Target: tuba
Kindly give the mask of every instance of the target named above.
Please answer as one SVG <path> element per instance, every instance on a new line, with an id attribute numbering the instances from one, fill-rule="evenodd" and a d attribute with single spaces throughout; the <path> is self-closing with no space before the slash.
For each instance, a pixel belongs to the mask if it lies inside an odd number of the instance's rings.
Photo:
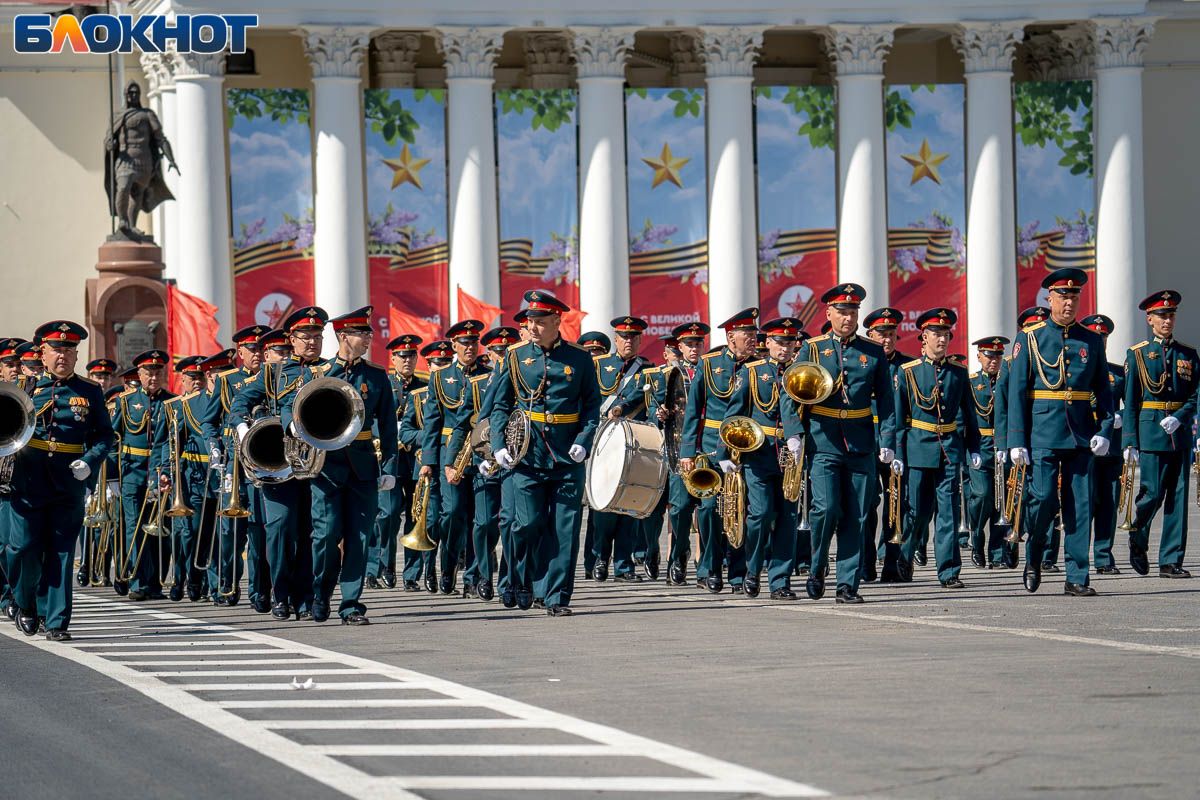
<path id="1" fill-rule="evenodd" d="M 272 416 L 259 416 L 241 438 L 238 446 L 245 475 L 256 488 L 266 484 L 275 484 L 284 482 L 293 478 L 292 467 L 286 456 L 286 439 L 280 417 Z"/>
<path id="2" fill-rule="evenodd" d="M 338 378 L 321 376 L 303 385 L 298 391 L 292 406 L 293 422 L 296 436 L 285 438 L 285 455 L 292 469 L 293 478 L 312 479 L 322 470 L 326 451 L 340 449 L 354 441 L 362 429 L 365 419 L 365 409 L 362 397 L 352 385 Z"/>
<path id="3" fill-rule="evenodd" d="M 785 392 L 798 403 L 805 405 L 813 405 L 821 402 L 828 398 L 835 388 L 835 380 L 829 371 L 818 363 L 811 361 L 798 361 L 789 366 L 783 373 L 782 381 Z"/>
<path id="4" fill-rule="evenodd" d="M 743 472 L 739 469 L 725 476 L 720 499 L 720 506 L 724 532 L 731 546 L 736 548 L 743 544 L 745 535 L 746 499 L 746 487 Z M 730 451 L 730 460 L 739 465 L 742 452 L 751 452 L 761 447 L 765 440 L 765 433 L 760 425 L 748 416 L 735 415 L 727 418 L 721 423 L 718 434 L 722 442 Z"/>
<path id="5" fill-rule="evenodd" d="M 14 455 L 29 442 L 33 435 L 36 423 L 36 415 L 32 401 L 28 393 L 16 383 L 0 382 L 0 490 L 10 489 L 14 464 Z"/>
<path id="6" fill-rule="evenodd" d="M 699 499 L 703 499 L 714 496 L 720 493 L 722 485 L 722 476 L 718 471 L 709 467 L 709 454 L 701 454 L 696 460 L 695 465 L 691 471 L 682 474 L 681 478 L 685 488 L 690 495 Z"/>
<path id="7" fill-rule="evenodd" d="M 417 481 L 410 510 L 410 518 L 416 521 L 411 531 L 399 540 L 401 546 L 409 550 L 422 551 L 429 551 L 436 548 L 436 543 L 429 538 L 427 532 L 427 517 L 430 494 L 431 478 L 423 477 Z"/>

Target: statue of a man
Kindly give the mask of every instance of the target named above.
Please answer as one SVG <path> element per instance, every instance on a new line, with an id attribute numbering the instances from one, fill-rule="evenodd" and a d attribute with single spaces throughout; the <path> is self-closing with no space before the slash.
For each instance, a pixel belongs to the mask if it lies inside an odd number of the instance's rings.
<path id="1" fill-rule="evenodd" d="M 170 167 L 178 173 L 171 147 L 163 132 L 161 124 L 155 113 L 141 105 L 141 89 L 136 81 L 131 81 L 125 89 L 125 107 L 114 119 L 105 139 L 105 188 L 109 198 L 110 213 L 118 218 L 120 234 L 135 241 L 151 241 L 150 237 L 136 228 L 139 211 L 151 212 L 159 203 L 174 198 L 163 180 L 160 159 L 165 156 Z"/>

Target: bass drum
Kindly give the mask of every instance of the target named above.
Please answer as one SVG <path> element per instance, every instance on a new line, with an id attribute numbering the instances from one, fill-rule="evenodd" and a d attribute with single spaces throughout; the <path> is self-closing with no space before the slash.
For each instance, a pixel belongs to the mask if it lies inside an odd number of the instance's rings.
<path id="1" fill-rule="evenodd" d="M 668 469 L 662 454 L 663 436 L 654 424 L 617 419 L 605 419 L 599 427 L 587 466 L 585 483 L 587 504 L 594 511 L 621 514 L 641 519 L 649 516 L 658 504 L 667 481 Z"/>

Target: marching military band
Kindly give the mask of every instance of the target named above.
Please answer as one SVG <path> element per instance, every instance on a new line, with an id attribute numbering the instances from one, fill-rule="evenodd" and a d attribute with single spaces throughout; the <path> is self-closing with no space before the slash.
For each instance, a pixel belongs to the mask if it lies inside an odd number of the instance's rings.
<path id="1" fill-rule="evenodd" d="M 823 294 L 827 320 L 822 335 L 809 338 L 796 317 L 762 321 L 754 307 L 721 322 L 727 343 L 706 352 L 707 324 L 686 322 L 662 339 L 662 365 L 641 355 L 647 322 L 630 315 L 611 320 L 616 346 L 600 331 L 565 342 L 559 331 L 566 305 L 547 292 L 528 291 L 514 328 L 461 319 L 434 343 L 400 330 L 388 344 L 388 368 L 364 360 L 373 332 L 370 306 L 332 318 L 318 306 L 295 311 L 275 330 L 255 324 L 233 334 L 234 349 L 212 354 L 140 353 L 125 374 L 108 358 L 87 363 L 88 378 L 76 374 L 77 349 L 88 331 L 62 319 L 38 327 L 32 340 L 0 339 L 0 592 L 6 614 L 24 634 L 69 641 L 73 586 L 107 586 L 134 602 L 156 599 L 238 605 L 244 588 L 251 609 L 277 618 L 368 625 L 365 589 L 458 595 L 503 606 L 569 617 L 581 547 L 585 577 L 599 583 L 657 581 L 664 552 L 667 585 L 705 589 L 794 602 L 793 577 L 804 576 L 806 597 L 819 601 L 832 580 L 838 603 L 863 603 L 862 583 L 911 583 L 932 539 L 936 581 L 948 591 L 963 588 L 963 540 L 977 569 L 1015 570 L 1025 543 L 1022 585 L 1034 593 L 1062 556 L 1065 595 L 1095 596 L 1091 576 L 1120 574 L 1111 550 L 1118 528 L 1128 533 L 1130 568 L 1149 574 L 1149 526 L 1161 512 L 1158 576 L 1185 579 L 1189 480 L 1197 465 L 1196 416 L 1200 353 L 1172 338 L 1180 293 L 1161 290 L 1142 301 L 1150 334 L 1116 363 L 1105 350 L 1114 323 L 1102 314 L 1076 319 L 1086 272 L 1067 268 L 1047 275 L 1048 306 L 1022 311 L 1012 340 L 998 332 L 973 342 L 981 369 L 973 373 L 947 355 L 957 319 L 951 308 L 932 308 L 917 318 L 919 353 L 896 349 L 903 313 L 885 306 L 858 318 L 866 292 L 855 283 L 840 284 Z M 321 359 L 327 325 L 336 337 L 336 356 Z M 171 356 L 183 393 L 165 387 Z"/>

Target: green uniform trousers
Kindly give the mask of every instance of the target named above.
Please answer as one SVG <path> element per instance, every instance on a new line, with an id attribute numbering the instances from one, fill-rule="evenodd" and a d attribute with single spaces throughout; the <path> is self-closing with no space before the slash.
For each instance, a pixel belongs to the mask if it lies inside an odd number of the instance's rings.
<path id="1" fill-rule="evenodd" d="M 902 546 L 902 558 L 911 561 L 915 551 L 912 544 L 919 541 L 918 532 L 928 530 L 932 520 L 934 528 L 934 549 L 939 581 L 957 578 L 961 569 L 961 558 L 955 520 L 955 509 L 959 503 L 956 489 L 959 482 L 957 466 L 944 463 L 937 468 L 920 468 L 908 467 L 904 477 L 909 503 L 905 511 L 905 542 Z"/>
<path id="2" fill-rule="evenodd" d="M 572 597 L 579 546 L 579 535 L 585 465 L 579 464 L 569 467 L 543 471 L 518 464 L 511 479 L 514 499 L 515 524 L 511 572 L 515 587 L 532 587 L 536 579 L 546 605 L 568 606 Z"/>
<path id="3" fill-rule="evenodd" d="M 668 473 L 668 515 L 673 538 L 668 557 L 670 562 L 677 562 L 686 568 L 690 557 L 690 539 L 693 526 L 693 517 L 700 504 L 700 500 L 687 493 L 682 477 L 674 473 Z"/>
<path id="4" fill-rule="evenodd" d="M 1178 452 L 1142 452 L 1140 456 L 1141 474 L 1141 486 L 1137 497 L 1135 523 L 1137 527 L 1130 537 L 1144 548 L 1148 548 L 1149 528 L 1154 516 L 1161 506 L 1163 511 L 1163 521 L 1158 560 L 1159 566 L 1182 565 L 1186 548 L 1188 508 L 1191 500 L 1188 490 L 1190 464 L 1190 453 Z"/>
<path id="5" fill-rule="evenodd" d="M 970 494 L 968 507 L 969 523 L 971 531 L 971 545 L 974 551 L 983 554 L 987 563 L 999 563 L 1003 561 L 1005 546 L 1004 538 L 1010 528 L 998 524 L 1000 513 L 995 506 L 995 463 L 985 463 L 982 468 L 969 470 L 970 484 Z"/>
<path id="6" fill-rule="evenodd" d="M 321 474 L 311 480 L 313 588 L 314 597 L 329 602 L 335 586 L 340 584 L 342 597 L 338 609 L 338 615 L 344 618 L 354 612 L 366 613 L 366 608 L 360 601 L 365 575 L 366 546 L 377 505 L 377 483 L 375 479 L 360 480 L 352 478 L 340 484 Z M 339 542 L 343 545 L 339 555 Z"/>
<path id="7" fill-rule="evenodd" d="M 747 504 L 745 552 L 746 556 L 746 574 L 759 576 L 765 565 L 771 591 L 788 588 L 795 561 L 796 529 L 796 503 L 787 501 L 783 496 L 782 475 L 777 469 L 754 469 L 751 463 L 742 468 L 746 470 Z"/>
<path id="8" fill-rule="evenodd" d="M 1093 457 L 1090 449 L 1083 447 L 1060 450 L 1036 448 L 1032 451 L 1027 483 L 1029 489 L 1027 523 L 1027 560 L 1039 559 L 1038 563 L 1047 563 L 1047 553 L 1061 501 L 1064 529 L 1065 581 L 1086 586 L 1089 581 L 1089 548 L 1091 537 L 1091 491 Z M 1062 478 L 1060 491 L 1058 477 Z"/>
<path id="9" fill-rule="evenodd" d="M 1112 457 L 1107 456 L 1094 459 L 1092 489 L 1093 519 L 1093 562 L 1096 568 L 1116 566 L 1111 552 L 1118 522 L 1117 507 L 1120 489 L 1120 477 L 1123 461 L 1120 456 Z M 1183 516 L 1186 526 L 1186 512 Z"/>
<path id="10" fill-rule="evenodd" d="M 811 569 L 814 575 L 826 575 L 829 550 L 833 539 L 837 537 L 837 586 L 857 590 L 860 582 L 860 560 L 865 537 L 864 528 L 874 491 L 870 485 L 876 478 L 875 458 L 874 454 L 847 454 L 818 452 L 814 454 L 811 471 L 812 481 L 811 537 L 812 541 Z"/>
<path id="11" fill-rule="evenodd" d="M 261 489 L 266 546 L 266 556 L 269 570 L 272 603 L 286 603 L 297 613 L 312 611 L 313 587 L 312 507 L 309 500 L 310 488 L 308 481 L 291 480 L 283 483 L 264 485 Z"/>
<path id="12" fill-rule="evenodd" d="M 609 560 L 607 554 L 611 552 L 613 575 L 633 574 L 634 570 L 633 553 L 636 539 L 640 538 L 640 520 L 626 515 L 593 510 L 591 515 L 594 519 L 593 548 L 593 562 Z"/>
<path id="13" fill-rule="evenodd" d="M 121 482 L 121 504 L 124 524 L 125 560 L 117 567 L 117 575 L 122 578 L 129 577 L 129 591 L 153 592 L 160 590 L 156 561 L 158 557 L 156 537 L 144 536 L 140 527 L 148 523 L 154 501 L 146 502 L 144 510 L 142 505 L 148 491 L 144 480 L 131 479 L 127 478 Z"/>
<path id="14" fill-rule="evenodd" d="M 13 496 L 8 504 L 8 542 L 6 548 L 13 599 L 18 607 L 43 617 L 48 630 L 68 628 L 72 611 L 73 561 L 84 512 L 82 497 L 61 496 L 50 502 L 33 508 L 23 497 Z"/>
<path id="15" fill-rule="evenodd" d="M 501 534 L 501 481 L 499 476 L 489 477 L 477 475 L 474 480 L 474 522 L 471 535 L 473 542 L 472 548 L 473 558 L 464 571 L 463 581 L 478 584 L 484 581 L 491 583 L 496 569 L 495 549 Z"/>
<path id="16" fill-rule="evenodd" d="M 439 519 L 441 533 L 440 546 L 440 565 L 444 575 L 463 567 L 470 562 L 464 560 L 469 548 L 469 541 L 474 519 L 474 502 L 473 473 L 466 474 L 457 484 L 450 484 L 445 478 L 444 470 L 437 468 L 439 475 L 441 505 Z"/>

